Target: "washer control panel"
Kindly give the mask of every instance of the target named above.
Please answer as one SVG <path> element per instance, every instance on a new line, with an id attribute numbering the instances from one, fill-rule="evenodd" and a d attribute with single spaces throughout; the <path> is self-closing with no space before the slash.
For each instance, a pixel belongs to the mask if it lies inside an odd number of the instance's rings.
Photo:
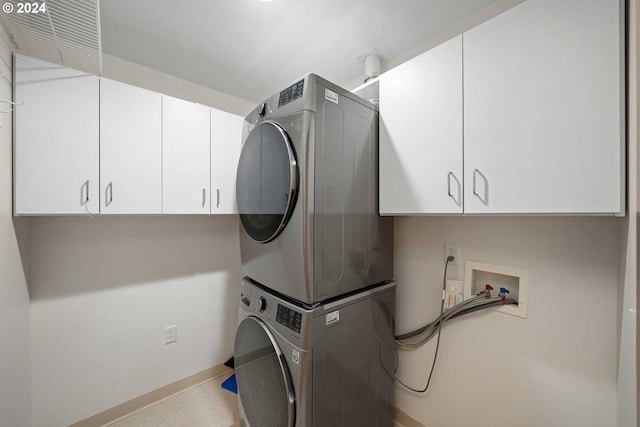
<path id="1" fill-rule="evenodd" d="M 303 330 L 306 330 L 311 320 L 311 311 L 302 308 L 271 294 L 267 291 L 261 288 L 244 278 L 241 285 L 240 303 L 241 315 L 245 310 L 253 315 L 258 317 L 269 324 L 275 330 L 293 342 L 298 345 Z"/>
<path id="2" fill-rule="evenodd" d="M 300 333 L 302 320 L 302 314 L 285 306 L 281 304 L 278 304 L 276 319 L 276 323 L 277 322 L 298 333 Z"/>

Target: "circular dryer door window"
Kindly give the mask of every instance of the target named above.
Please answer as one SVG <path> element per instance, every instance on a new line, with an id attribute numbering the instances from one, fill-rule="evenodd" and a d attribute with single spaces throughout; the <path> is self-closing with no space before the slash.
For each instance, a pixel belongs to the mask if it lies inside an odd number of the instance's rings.
<path id="1" fill-rule="evenodd" d="M 251 238 L 259 242 L 265 243 L 275 239 L 284 228 L 293 210 L 296 199 L 298 184 L 298 173 L 296 158 L 288 136 L 284 129 L 275 122 L 265 121 L 256 126 L 251 132 L 244 143 L 238 165 L 236 188 L 236 197 L 241 221 L 244 228 Z"/>
<path id="2" fill-rule="evenodd" d="M 294 423 L 295 409 L 294 405 L 295 401 L 289 372 L 284 357 L 268 327 L 260 319 L 253 317 L 248 317 L 241 322 L 236 333 L 234 355 L 234 366 L 240 402 L 245 415 L 250 426 L 292 427 Z"/>

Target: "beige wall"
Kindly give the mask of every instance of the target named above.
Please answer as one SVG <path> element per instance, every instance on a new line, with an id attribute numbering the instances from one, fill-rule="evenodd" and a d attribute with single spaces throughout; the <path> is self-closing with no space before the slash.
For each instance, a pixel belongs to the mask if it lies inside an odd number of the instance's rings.
<path id="1" fill-rule="evenodd" d="M 638 277 L 637 269 L 638 239 L 637 225 L 638 213 L 638 149 L 638 54 L 638 4 L 636 0 L 627 2 L 629 8 L 627 15 L 628 26 L 627 67 L 628 71 L 627 88 L 629 94 L 628 101 L 627 127 L 628 131 L 628 214 L 621 232 L 619 305 L 618 310 L 620 330 L 618 362 L 618 427 L 638 426 L 638 366 L 637 349 L 638 339 L 637 297 Z"/>
<path id="2" fill-rule="evenodd" d="M 396 387 L 396 404 L 404 412 L 429 427 L 497 426 L 546 427 L 586 426 L 599 427 L 616 425 L 618 341 L 617 336 L 618 253 L 620 230 L 624 225 L 625 218 L 597 217 L 408 217 L 395 219 L 394 265 L 397 282 L 397 332 L 405 332 L 438 317 L 442 283 L 444 242 L 460 244 L 462 259 L 521 268 L 529 271 L 528 319 L 524 319 L 497 312 L 480 312 L 452 321 L 444 328 L 436 367 L 429 391 L 421 395 Z M 414 351 L 399 351 L 398 377 L 416 387 L 425 386 L 435 347 L 431 343 Z M 449 279 L 464 279 L 463 267 L 449 269 Z"/>
<path id="3" fill-rule="evenodd" d="M 13 209 L 12 198 L 12 114 L 0 113 L 0 334 L 3 338 L 0 348 L 0 426 L 30 426 L 29 386 L 30 368 L 30 340 L 29 297 L 23 264 L 27 265 L 28 219 L 14 220 L 12 216 Z M 12 100 L 11 78 L 12 74 L 12 62 L 11 53 L 4 40 L 0 37 L 0 72 L 8 78 L 0 78 L 0 100 Z M 0 102 L 0 110 L 5 111 L 11 108 L 10 104 Z M 21 247 L 25 255 L 21 256 Z"/>
<path id="4" fill-rule="evenodd" d="M 103 216 L 94 218 L 82 217 L 43 217 L 31 219 L 31 284 L 32 390 L 33 426 L 69 425 L 168 384 L 225 362 L 232 354 L 239 299 L 238 290 L 240 275 L 237 216 Z M 164 327 L 177 324 L 177 343 L 164 345 Z"/>
<path id="5" fill-rule="evenodd" d="M 618 372 L 617 376 L 618 386 L 618 427 L 636 426 L 638 418 L 638 377 L 637 340 L 638 336 L 637 313 L 637 265 L 638 243 L 637 224 L 638 220 L 637 205 L 634 209 L 631 203 L 637 201 L 636 196 L 630 195 L 628 216 L 624 221 L 620 231 L 619 271 L 618 308 Z M 634 187 L 630 184 L 630 190 Z M 635 172 L 629 175 L 636 175 Z"/>

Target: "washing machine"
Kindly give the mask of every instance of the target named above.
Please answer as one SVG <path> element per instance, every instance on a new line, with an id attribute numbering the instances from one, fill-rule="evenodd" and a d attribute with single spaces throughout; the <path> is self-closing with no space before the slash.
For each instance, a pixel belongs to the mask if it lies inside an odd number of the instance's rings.
<path id="1" fill-rule="evenodd" d="M 243 278 L 238 328 L 236 333 L 234 362 L 242 424 L 246 427 L 343 427 L 363 426 L 392 427 L 394 422 L 394 355 L 395 282 L 389 282 L 310 308 L 303 307 L 286 297 Z"/>
<path id="2" fill-rule="evenodd" d="M 392 278 L 393 218 L 378 216 L 378 112 L 374 105 L 314 74 L 308 74 L 258 105 L 245 119 L 243 131 L 243 144 L 237 172 L 236 195 L 240 220 L 240 245 L 243 275 L 259 283 L 309 306 Z"/>

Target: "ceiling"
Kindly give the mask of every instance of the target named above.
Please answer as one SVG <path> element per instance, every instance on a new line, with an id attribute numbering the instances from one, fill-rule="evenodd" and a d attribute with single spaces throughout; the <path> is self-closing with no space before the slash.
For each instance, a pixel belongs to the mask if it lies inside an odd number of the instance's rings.
<path id="1" fill-rule="evenodd" d="M 339 85 L 347 86 L 364 76 L 364 66 L 359 57 L 375 49 L 382 56 L 382 65 L 413 47 L 430 39 L 471 16 L 475 15 L 501 1 L 493 0 L 277 0 L 270 1 L 249 0 L 103 0 L 99 3 L 103 52 L 257 103 L 280 90 L 306 72 L 314 72 Z"/>

